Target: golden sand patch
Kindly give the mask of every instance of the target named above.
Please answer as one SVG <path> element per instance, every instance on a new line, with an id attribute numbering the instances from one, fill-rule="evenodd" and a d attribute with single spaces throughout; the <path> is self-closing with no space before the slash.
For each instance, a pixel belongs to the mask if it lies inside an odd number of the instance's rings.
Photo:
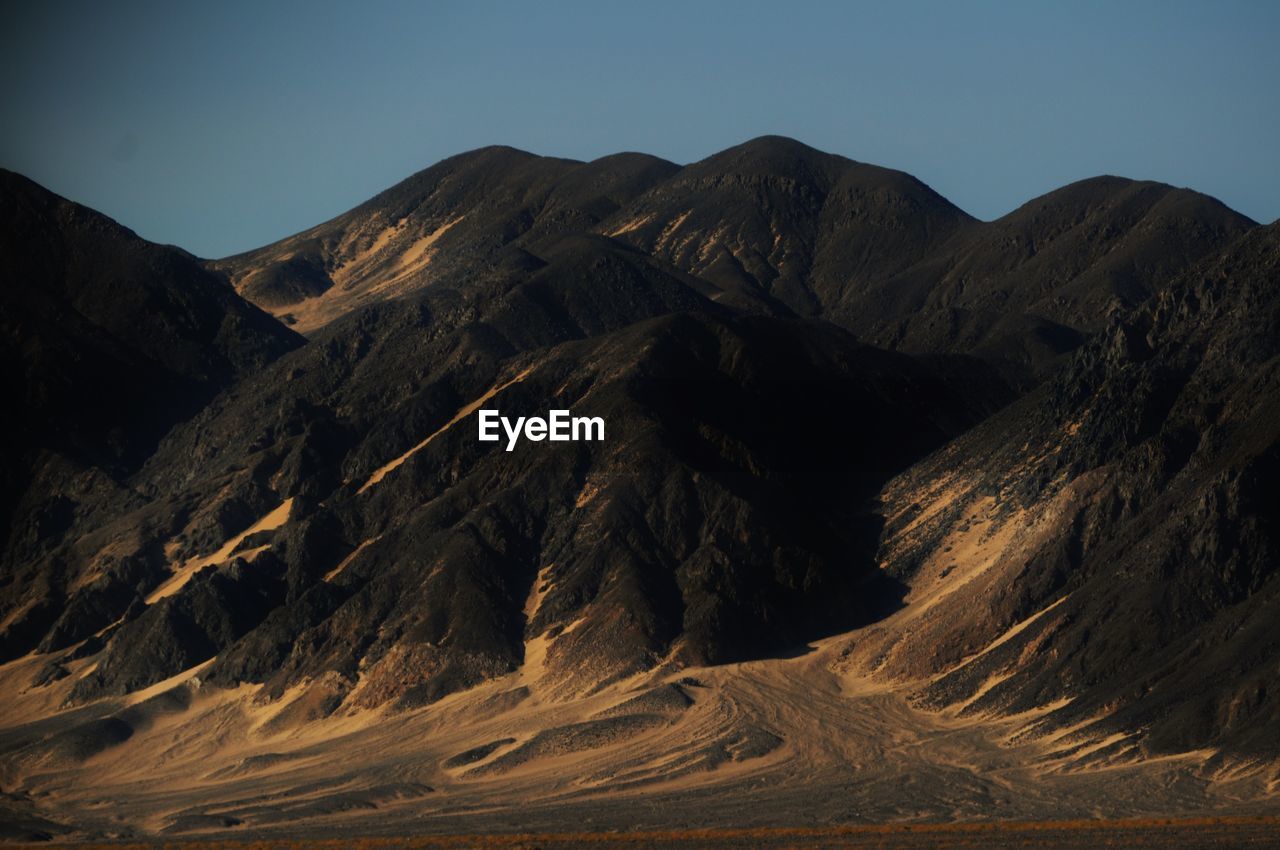
<path id="1" fill-rule="evenodd" d="M 507 382 L 494 386 L 479 398 L 460 409 L 448 422 L 403 454 L 374 471 L 357 493 L 361 495 L 377 484 L 387 475 L 429 444 L 434 439 L 477 410 L 500 392 L 521 381 L 533 370 L 534 366 L 530 366 Z"/>
<path id="2" fill-rule="evenodd" d="M 330 582 L 343 572 L 366 548 L 376 542 L 382 536 L 380 535 L 363 541 L 333 569 L 328 572 L 323 578 L 323 581 Z"/>
<path id="3" fill-rule="evenodd" d="M 191 559 L 175 567 L 172 576 L 149 594 L 145 601 L 149 605 L 180 590 L 195 574 L 206 567 L 220 564 L 230 559 L 238 546 L 248 537 L 258 532 L 274 530 L 284 525 L 288 520 L 294 499 L 290 497 L 246 529 L 228 540 L 215 552 L 206 556 Z M 242 554 L 249 560 L 268 547 L 262 546 Z"/>
<path id="4" fill-rule="evenodd" d="M 612 230 L 606 231 L 603 235 L 610 237 L 617 237 L 640 229 L 654 219 L 653 214 L 648 214 L 630 219 L 629 221 L 623 223 Z"/>

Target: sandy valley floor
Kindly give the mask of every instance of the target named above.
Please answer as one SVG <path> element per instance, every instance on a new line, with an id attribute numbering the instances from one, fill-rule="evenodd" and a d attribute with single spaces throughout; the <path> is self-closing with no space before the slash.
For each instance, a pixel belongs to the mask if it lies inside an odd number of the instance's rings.
<path id="1" fill-rule="evenodd" d="M 835 672 L 849 636 L 819 642 L 795 657 L 673 672 L 660 669 L 587 696 L 561 692 L 540 680 L 535 646 L 523 670 L 411 712 L 353 711 L 311 720 L 325 690 L 321 681 L 276 703 L 258 704 L 251 686 L 229 691 L 199 687 L 198 669 L 128 698 L 114 708 L 136 730 L 128 740 L 105 749 L 85 736 L 109 734 L 89 722 L 105 705 L 48 714 L 63 684 L 13 695 L 41 659 L 15 661 L 0 670 L 8 696 L 2 735 L 4 787 L 16 812 L 70 825 L 85 837 L 197 834 L 214 836 L 331 835 L 333 830 L 366 835 L 497 832 L 562 832 L 568 823 L 583 831 L 696 829 L 716 825 L 819 828 L 864 823 L 1000 820 L 1030 821 L 1208 814 L 1274 815 L 1274 801 L 1257 779 L 1209 780 L 1199 774 L 1196 754 L 1107 767 L 1078 765 L 1090 747 L 1065 748 L 1061 736 L 1014 738 L 1034 717 L 963 717 L 912 709 L 900 686 L 865 675 Z"/>

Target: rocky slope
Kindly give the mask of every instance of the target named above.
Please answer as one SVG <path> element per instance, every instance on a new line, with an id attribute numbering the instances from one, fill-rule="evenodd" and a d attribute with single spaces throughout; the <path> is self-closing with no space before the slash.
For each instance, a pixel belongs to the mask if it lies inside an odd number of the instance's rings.
<path id="1" fill-rule="evenodd" d="M 1069 728 L 1089 738 L 1091 761 L 1137 760 L 1161 752 L 1202 749 L 1215 769 L 1275 763 L 1280 744 L 1272 733 L 1280 716 L 1273 680 L 1280 658 L 1275 574 L 1280 517 L 1268 487 L 1280 458 L 1280 287 L 1280 226 L 1255 229 L 1219 256 L 1196 267 L 1139 308 L 1119 315 L 1042 391 L 1022 400 L 891 483 L 882 496 L 890 515 L 881 555 L 891 575 L 913 586 L 915 613 L 849 648 L 854 657 L 890 675 L 928 680 L 917 696 L 926 705 L 1013 713 L 1052 704 L 1037 726 Z"/>
<path id="2" fill-rule="evenodd" d="M 190 419 L 216 395 L 304 341 L 237 295 L 224 281 L 181 250 L 150 244 L 101 215 L 53 195 L 18 175 L 0 171 L 0 351 L 5 398 L 9 400 L 8 435 L 0 467 L 0 509 L 5 535 L 0 551 L 5 599 L 2 632 L 5 658 L 32 648 L 77 596 L 85 600 L 114 594 L 97 577 L 135 582 L 143 575 L 125 552 L 103 552 L 93 565 L 68 564 L 56 549 L 119 513 L 120 507 L 145 501 L 127 482 L 173 425 Z M 84 579 L 70 587 L 67 569 Z M 34 594 L 14 590 L 38 586 Z"/>

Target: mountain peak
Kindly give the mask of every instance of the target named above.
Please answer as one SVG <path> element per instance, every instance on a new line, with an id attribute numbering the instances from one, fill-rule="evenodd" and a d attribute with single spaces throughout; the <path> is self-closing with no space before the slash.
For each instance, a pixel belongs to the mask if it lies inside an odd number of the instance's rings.
<path id="1" fill-rule="evenodd" d="M 695 173 L 715 172 L 720 171 L 754 173 L 770 173 L 786 176 L 802 172 L 815 172 L 831 176 L 851 161 L 845 158 L 819 150 L 789 137 L 773 135 L 757 137 L 714 154 L 688 166 L 689 170 Z"/>
<path id="2" fill-rule="evenodd" d="M 1181 208 L 1185 213 L 1202 215 L 1214 220 L 1229 221 L 1245 227 L 1255 226 L 1256 222 L 1228 207 L 1218 199 L 1194 190 L 1152 180 L 1139 180 L 1113 175 L 1100 175 L 1076 181 L 1041 195 L 1027 202 L 1005 218 L 1015 216 L 1024 211 L 1031 211 L 1053 206 L 1082 210 L 1099 206 L 1136 205 L 1152 207 L 1158 204 L 1167 212 L 1172 213 L 1175 208 Z"/>

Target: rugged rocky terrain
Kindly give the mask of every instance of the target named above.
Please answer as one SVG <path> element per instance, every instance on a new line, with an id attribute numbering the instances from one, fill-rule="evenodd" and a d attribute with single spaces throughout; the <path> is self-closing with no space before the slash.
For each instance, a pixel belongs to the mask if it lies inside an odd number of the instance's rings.
<path id="1" fill-rule="evenodd" d="M 444 160 L 328 223 L 251 253 L 212 262 L 144 242 L 120 226 L 7 173 L 0 188 L 0 324 L 18 429 L 3 460 L 6 534 L 0 554 L 0 788 L 10 836 L 392 829 L 553 829 L 567 818 L 604 827 L 833 824 L 866 821 L 1274 812 L 1280 779 L 1277 513 L 1267 487 L 1277 469 L 1280 234 L 1191 191 L 1106 177 L 1070 185 L 993 222 L 977 222 L 912 177 L 769 137 L 683 167 L 634 153 L 579 164 L 496 147 Z M 604 442 L 491 444 L 475 438 L 478 408 L 532 416 L 557 407 L 606 420 Z"/>

